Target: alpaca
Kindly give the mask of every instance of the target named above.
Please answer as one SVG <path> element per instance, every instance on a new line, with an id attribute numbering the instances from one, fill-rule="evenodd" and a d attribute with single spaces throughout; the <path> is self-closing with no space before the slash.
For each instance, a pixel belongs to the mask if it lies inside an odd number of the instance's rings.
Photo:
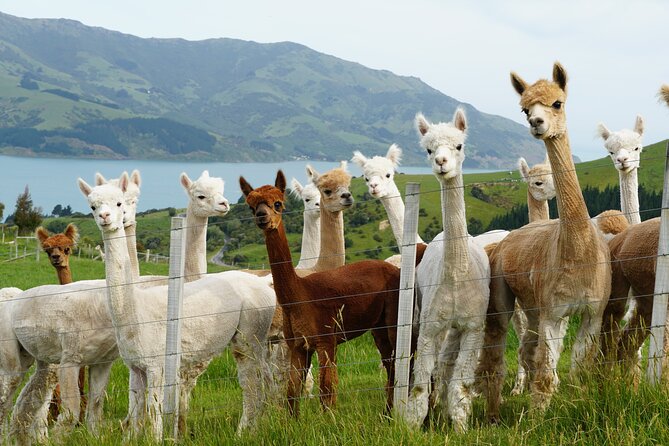
<path id="1" fill-rule="evenodd" d="M 525 357 L 534 359 L 524 364 L 525 370 L 534 371 L 530 386 L 533 410 L 543 411 L 548 405 L 558 383 L 557 363 L 562 347 L 567 316 L 581 314 L 581 324 L 574 343 L 571 368 L 573 373 L 588 364 L 594 355 L 601 324 L 601 319 L 611 287 L 611 272 L 608 247 L 597 229 L 590 221 L 575 171 L 566 128 L 565 104 L 567 77 L 565 69 L 557 61 L 553 68 L 553 81 L 540 80 L 530 86 L 516 74 L 511 74 L 512 84 L 520 96 L 520 103 L 530 125 L 530 134 L 544 141 L 553 174 L 560 220 L 535 222 L 513 231 L 495 247 L 490 256 L 492 277 L 490 301 L 486 321 L 486 336 L 478 371 L 487 381 L 488 417 L 497 422 L 504 374 L 504 355 L 508 322 L 513 310 L 515 296 L 528 317 L 528 332 L 530 338 L 523 342 L 524 347 L 535 350 Z"/>
<path id="2" fill-rule="evenodd" d="M 304 205 L 303 220 L 303 232 L 302 236 L 300 258 L 298 263 L 295 269 L 312 269 L 316 264 L 320 251 L 320 192 L 312 181 L 313 172 L 308 165 L 306 171 L 309 182 L 303 187 L 297 179 L 293 178 L 291 182 L 291 191 L 294 196 L 301 199 Z"/>
<path id="3" fill-rule="evenodd" d="M 444 226 L 443 239 L 429 243 L 423 260 L 417 268 L 416 279 L 419 298 L 421 302 L 420 325 L 417 348 L 414 357 L 413 386 L 409 394 L 404 418 L 412 426 L 418 427 L 427 415 L 431 380 L 436 360 L 440 363 L 434 378 L 437 401 L 446 408 L 457 432 L 466 431 L 467 419 L 471 409 L 471 388 L 474 382 L 474 372 L 484 333 L 484 313 L 488 303 L 490 274 L 488 258 L 483 248 L 467 234 L 462 169 L 467 124 L 464 112 L 460 107 L 455 113 L 452 122 L 432 124 L 420 113 L 415 118 L 421 146 L 426 150 L 434 174 L 441 184 L 442 217 Z M 435 258 L 435 262 L 428 262 L 427 258 Z M 440 256 L 430 255 L 435 250 Z"/>
<path id="4" fill-rule="evenodd" d="M 13 400 L 11 389 L 16 388 L 20 383 L 22 379 L 22 375 L 15 374 L 15 369 L 21 367 L 27 370 L 32 363 L 32 359 L 29 355 L 21 354 L 18 348 L 18 344 L 14 340 L 15 337 L 12 329 L 11 314 L 8 310 L 12 298 L 21 293 L 21 289 L 13 287 L 8 287 L 4 288 L 0 288 L 0 358 L 3 358 L 0 362 L 0 439 L 5 439 L 7 415 L 10 411 Z M 42 419 L 45 420 L 40 427 L 43 431 L 39 438 L 45 439 L 46 423 L 48 405 L 44 407 L 44 413 Z M 19 362 L 18 366 L 12 367 L 7 367 L 8 362 L 13 364 Z"/>
<path id="5" fill-rule="evenodd" d="M 78 231 L 75 225 L 70 223 L 61 234 L 52 235 L 44 228 L 40 226 L 36 230 L 36 235 L 41 247 L 47 255 L 51 264 L 56 270 L 59 281 L 61 285 L 73 282 L 71 271 L 69 265 L 69 258 L 72 251 L 78 240 Z M 78 385 L 81 403 L 80 415 L 79 422 L 84 421 L 81 416 L 85 413 L 86 403 L 84 387 L 85 383 L 85 368 L 80 368 L 78 374 Z M 58 384 L 54 391 L 52 401 L 49 409 L 50 415 L 52 420 L 57 420 L 59 413 L 59 407 L 61 403 L 60 392 L 60 388 Z"/>
<path id="6" fill-rule="evenodd" d="M 242 417 L 238 426 L 238 432 L 255 422 L 261 412 L 263 404 L 262 388 L 269 382 L 266 361 L 266 340 L 274 309 L 274 296 L 267 280 L 237 271 L 229 271 L 224 273 L 213 274 L 184 285 L 183 324 L 181 343 L 182 354 L 180 372 L 181 386 L 181 405 L 185 405 L 197 379 L 211 360 L 230 344 L 233 346 L 244 400 Z M 118 187 L 108 184 L 91 187 L 83 179 L 78 179 L 79 187 L 91 207 L 96 223 L 101 231 L 107 256 L 106 269 L 107 297 L 120 354 L 132 374 L 136 375 L 131 392 L 146 393 L 146 408 L 153 438 L 162 439 L 162 417 L 160 408 L 164 383 L 165 322 L 167 286 L 140 288 L 133 285 L 127 246 L 124 242 L 123 213 L 123 194 L 128 184 L 128 175 L 122 175 Z M 137 414 L 133 414 L 133 432 L 139 429 Z"/>
<path id="7" fill-rule="evenodd" d="M 40 352 L 36 359 L 43 359 L 46 364 L 52 360 L 65 366 L 60 369 L 64 405 L 59 423 L 79 419 L 79 395 L 76 389 L 76 370 L 80 364 L 96 364 L 96 372 L 90 371 L 89 400 L 96 404 L 89 404 L 86 417 L 89 429 L 95 431 L 101 418 L 102 403 L 112 361 L 118 356 L 115 335 L 106 302 L 105 280 L 90 280 L 76 282 L 61 288 L 49 286 L 32 289 L 13 305 L 12 311 L 15 323 L 28 326 L 18 328 L 23 335 L 14 341 L 16 354 L 29 355 L 33 352 Z M 38 409 L 37 402 L 32 402 L 26 407 L 22 400 L 33 401 L 30 395 L 47 393 L 41 386 L 50 385 L 50 380 L 43 379 L 33 382 L 32 377 L 17 400 L 17 409 L 13 413 L 12 429 L 20 437 L 24 436 L 24 429 L 31 426 L 33 433 L 42 421 L 38 418 L 33 419 Z M 218 202 L 228 202 L 223 197 L 223 182 L 219 179 L 214 181 L 206 175 L 205 181 L 200 183 L 187 180 L 193 190 L 198 190 L 197 194 L 189 194 L 189 200 L 199 200 L 199 214 L 224 215 L 226 207 L 219 207 Z M 140 180 L 139 172 L 134 171 L 125 196 L 124 225 L 134 226 Z M 17 356 L 6 356 L 1 368 L 9 365 L 12 372 L 22 377 L 30 364 L 11 359 Z M 193 248 L 204 242 L 195 239 L 191 231 L 186 233 L 186 264 L 198 264 L 189 259 L 196 254 Z M 158 276 L 143 276 L 138 279 L 146 281 L 139 286 L 151 286 L 167 280 Z M 142 394 L 134 394 L 137 398 L 131 398 L 129 412 L 134 413 Z M 129 250 L 137 246 L 133 237 L 127 237 L 126 243 Z M 39 326 L 40 337 L 30 335 L 33 325 Z M 6 390 L 9 400 L 19 382 Z M 95 181 L 101 185 L 108 182 L 98 173 Z M 31 315 L 33 311 L 40 315 L 40 321 L 32 321 Z M 131 261 L 133 275 L 138 272 L 137 263 Z M 70 327 L 84 327 L 83 331 L 73 331 Z M 49 296 L 51 300 L 37 298 L 41 296 Z M 189 202 L 189 210 L 197 207 Z M 111 184 L 118 184 L 118 180 L 110 180 Z M 81 345 L 86 345 L 86 349 L 81 351 Z M 94 331 L 96 336 L 91 336 L 90 331 Z M 202 206 L 209 206 L 205 212 Z"/>
<path id="8" fill-rule="evenodd" d="M 527 194 L 528 215 L 529 223 L 549 220 L 549 213 L 548 200 L 555 198 L 555 189 L 550 164 L 547 160 L 530 168 L 525 159 L 521 157 L 518 161 L 518 169 L 522 179 L 528 185 Z M 522 347 L 522 341 L 527 331 L 527 317 L 516 301 L 512 318 L 512 324 L 521 344 L 518 354 L 518 362 L 517 373 L 511 395 L 518 395 L 523 393 L 528 385 L 527 374 L 524 367 L 523 353 L 528 350 Z"/>
<path id="9" fill-rule="evenodd" d="M 282 219 L 286 181 L 282 171 L 278 171 L 274 187 L 267 185 L 254 190 L 244 178 L 240 176 L 240 186 L 255 219 L 256 225 L 263 231 L 272 271 L 277 300 L 283 309 L 284 332 L 290 350 L 291 366 L 287 393 L 289 410 L 294 415 L 298 415 L 300 397 L 303 382 L 314 351 L 318 354 L 320 370 L 320 397 L 323 408 L 333 408 L 336 402 L 337 371 L 336 366 L 336 345 L 371 331 L 387 372 L 387 410 L 392 406 L 392 389 L 394 378 L 393 349 L 395 345 L 399 289 L 399 269 L 388 263 L 376 260 L 361 261 L 324 272 L 316 272 L 304 277 L 298 276 L 293 266 Z M 351 197 L 340 197 L 345 202 Z M 319 177 L 314 180 L 319 185 Z"/>

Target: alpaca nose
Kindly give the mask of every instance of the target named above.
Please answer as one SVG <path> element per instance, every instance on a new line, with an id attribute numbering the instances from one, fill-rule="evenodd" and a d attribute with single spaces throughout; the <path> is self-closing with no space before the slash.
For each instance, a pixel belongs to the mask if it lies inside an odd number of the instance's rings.
<path id="1" fill-rule="evenodd" d="M 622 164 L 623 164 L 629 160 L 629 157 L 627 156 L 619 156 L 618 158 L 617 156 L 617 161 Z"/>
<path id="2" fill-rule="evenodd" d="M 533 118 L 529 118 L 529 122 L 532 127 L 537 127 L 543 124 L 544 122 L 543 118 L 539 117 L 531 117 Z"/>
<path id="3" fill-rule="evenodd" d="M 60 259 L 60 255 L 58 254 L 52 254 L 51 257 L 51 259 L 56 261 Z"/>
<path id="4" fill-rule="evenodd" d="M 348 200 L 351 198 L 351 194 L 350 192 L 346 192 L 341 194 L 341 198 Z"/>
<path id="5" fill-rule="evenodd" d="M 219 205 L 223 207 L 223 208 L 227 210 L 229 208 L 229 204 L 227 200 L 224 200 L 220 202 Z"/>
<path id="6" fill-rule="evenodd" d="M 106 212 L 104 212 L 100 213 L 100 218 L 104 219 L 102 220 L 106 220 L 110 217 L 111 213 L 108 211 Z"/>
<path id="7" fill-rule="evenodd" d="M 447 158 L 444 156 L 437 156 L 435 159 L 435 163 L 441 166 L 446 163 L 447 163 Z"/>

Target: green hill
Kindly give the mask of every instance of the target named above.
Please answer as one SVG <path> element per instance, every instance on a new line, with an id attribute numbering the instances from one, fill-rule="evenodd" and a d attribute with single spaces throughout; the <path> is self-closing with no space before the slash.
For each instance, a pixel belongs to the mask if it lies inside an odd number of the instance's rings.
<path id="1" fill-rule="evenodd" d="M 226 161 L 280 161 L 292 159 L 338 160 L 348 158 L 353 150 L 363 149 L 366 153 L 383 153 L 392 142 L 403 146 L 406 164 L 422 164 L 423 154 L 415 140 L 413 117 L 420 110 L 433 120 L 449 120 L 457 106 L 465 106 L 470 124 L 466 167 L 508 168 L 521 153 L 532 162 L 540 161 L 542 148 L 521 125 L 501 117 L 484 113 L 436 90 L 414 77 L 398 76 L 388 71 L 371 69 L 288 42 L 266 44 L 230 39 L 215 39 L 193 42 L 180 39 L 145 39 L 61 19 L 24 19 L 0 13 L 0 128 L 13 130 L 0 133 L 0 152 L 18 155 L 150 159 L 196 159 Z"/>

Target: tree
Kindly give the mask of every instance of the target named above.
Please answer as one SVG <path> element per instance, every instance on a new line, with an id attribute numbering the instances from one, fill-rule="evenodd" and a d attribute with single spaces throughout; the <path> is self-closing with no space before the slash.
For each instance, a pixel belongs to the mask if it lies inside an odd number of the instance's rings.
<path id="1" fill-rule="evenodd" d="M 5 206 L 4 203 L 0 202 L 0 221 L 2 221 Z"/>
<path id="2" fill-rule="evenodd" d="M 16 209 L 14 213 L 14 224 L 18 226 L 19 230 L 19 234 L 24 235 L 30 234 L 39 226 L 42 221 L 42 209 L 38 207 L 33 207 L 33 203 L 30 195 L 28 186 L 26 185 L 24 192 L 18 196 L 16 204 Z"/>

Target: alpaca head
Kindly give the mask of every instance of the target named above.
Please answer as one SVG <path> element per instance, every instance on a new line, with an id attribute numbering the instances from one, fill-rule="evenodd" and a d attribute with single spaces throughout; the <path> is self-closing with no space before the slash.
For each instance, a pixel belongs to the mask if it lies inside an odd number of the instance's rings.
<path id="1" fill-rule="evenodd" d="M 82 193 L 86 198 L 91 209 L 94 219 L 100 230 L 104 233 L 116 232 L 124 227 L 124 195 L 127 190 L 130 180 L 127 173 L 125 171 L 121 176 L 116 186 L 110 182 L 98 185 L 94 187 L 90 186 L 81 178 L 78 179 L 78 185 Z"/>
<path id="2" fill-rule="evenodd" d="M 46 253 L 52 266 L 59 268 L 65 268 L 69 267 L 69 258 L 73 248 L 76 244 L 78 239 L 78 231 L 75 225 L 70 222 L 63 233 L 52 235 L 43 227 L 39 226 L 36 230 L 36 236 L 40 243 L 41 247 Z"/>
<path id="3" fill-rule="evenodd" d="M 331 212 L 337 212 L 351 207 L 353 203 L 353 199 L 350 191 L 351 175 L 346 171 L 347 161 L 342 161 L 340 166 L 322 174 L 319 173 L 308 165 L 312 172 L 312 180 L 320 192 L 321 196 L 320 205 L 321 209 Z"/>
<path id="4" fill-rule="evenodd" d="M 637 115 L 634 130 L 625 129 L 615 132 L 611 132 L 602 122 L 598 126 L 598 132 L 604 141 L 604 145 L 615 166 L 620 172 L 629 173 L 639 167 L 640 155 L 643 149 L 642 140 L 642 136 L 644 128 L 643 119 L 640 115 Z"/>
<path id="5" fill-rule="evenodd" d="M 239 180 L 241 189 L 246 201 L 252 212 L 256 225 L 265 232 L 273 230 L 277 228 L 281 222 L 283 212 L 285 208 L 284 204 L 285 200 L 286 180 L 283 172 L 279 169 L 274 186 L 269 185 L 265 185 L 255 189 L 241 176 Z"/>
<path id="6" fill-rule="evenodd" d="M 538 201 L 546 201 L 555 197 L 556 193 L 550 164 L 547 160 L 530 168 L 525 159 L 521 157 L 518 161 L 518 166 L 521 177 L 528 185 L 528 190 L 534 199 Z"/>
<path id="7" fill-rule="evenodd" d="M 297 179 L 293 178 L 291 181 L 291 193 L 297 198 L 302 199 L 305 214 L 317 219 L 320 215 L 320 192 L 316 186 L 312 181 L 313 172 L 310 166 L 307 166 L 307 175 L 310 181 L 303 186 Z"/>
<path id="8" fill-rule="evenodd" d="M 453 178 L 462 173 L 462 165 L 465 157 L 464 152 L 467 124 L 464 109 L 458 108 L 455 112 L 452 122 L 431 124 L 421 113 L 416 114 L 415 123 L 419 136 L 421 146 L 426 150 L 433 172 L 440 181 Z"/>
<path id="9" fill-rule="evenodd" d="M 139 171 L 135 169 L 129 177 L 129 183 L 126 191 L 124 195 L 125 213 L 123 222 L 125 228 L 136 224 L 136 213 L 140 194 L 141 178 Z M 119 179 L 106 180 L 99 172 L 95 174 L 96 185 L 101 185 L 107 183 L 118 186 L 119 182 Z M 128 175 L 125 171 L 124 175 Z"/>
<path id="10" fill-rule="evenodd" d="M 227 214 L 230 208 L 228 200 L 224 196 L 224 182 L 221 178 L 215 177 L 210 177 L 206 169 L 197 180 L 192 181 L 185 172 L 180 174 L 180 180 L 189 198 L 188 212 L 192 212 L 196 217 L 206 218 L 212 216 L 223 216 Z"/>
<path id="11" fill-rule="evenodd" d="M 395 171 L 399 164 L 402 152 L 400 147 L 392 143 L 385 157 L 377 156 L 370 158 L 365 157 L 361 152 L 355 151 L 351 160 L 353 162 L 362 168 L 364 176 L 370 195 L 376 198 L 382 198 L 393 192 L 396 188 L 389 187 L 394 181 L 394 177 Z"/>
<path id="12" fill-rule="evenodd" d="M 530 132 L 536 139 L 548 139 L 564 135 L 566 131 L 566 118 L 564 108 L 566 96 L 567 73 L 560 63 L 556 62 L 553 68 L 553 81 L 542 79 L 529 86 L 517 73 L 511 72 L 511 83 L 520 96 L 520 103 L 522 111 L 525 115 L 530 126 Z"/>
<path id="13" fill-rule="evenodd" d="M 659 94 L 662 100 L 668 105 L 669 105 L 669 84 L 665 84 L 661 86 L 661 88 Z"/>

